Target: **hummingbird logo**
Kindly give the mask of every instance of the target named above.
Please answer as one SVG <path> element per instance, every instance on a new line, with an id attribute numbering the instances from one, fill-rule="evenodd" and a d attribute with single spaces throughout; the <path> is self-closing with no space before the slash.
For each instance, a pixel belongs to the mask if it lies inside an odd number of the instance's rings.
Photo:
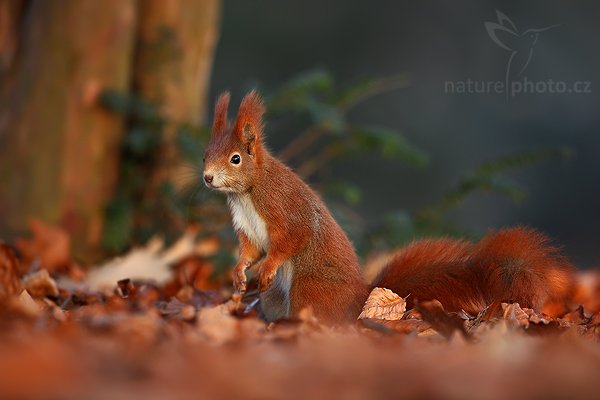
<path id="1" fill-rule="evenodd" d="M 500 47 L 510 52 L 510 55 L 507 63 L 505 81 L 507 89 L 510 81 L 519 76 L 523 73 L 531 61 L 533 54 L 533 49 L 539 38 L 540 33 L 560 26 L 560 24 L 553 25 L 542 28 L 530 29 L 520 32 L 510 18 L 500 11 L 496 10 L 498 22 L 485 22 L 484 24 L 488 34 L 495 43 Z"/>

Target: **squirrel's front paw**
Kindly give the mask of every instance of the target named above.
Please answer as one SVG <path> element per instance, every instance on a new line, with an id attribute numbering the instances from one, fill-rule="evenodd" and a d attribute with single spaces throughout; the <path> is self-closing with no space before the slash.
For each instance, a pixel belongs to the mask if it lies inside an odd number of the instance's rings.
<path id="1" fill-rule="evenodd" d="M 261 268 L 258 273 L 258 278 L 257 276 L 259 292 L 265 292 L 272 284 L 277 272 L 276 268 L 272 270 L 269 269 Z"/>
<path id="2" fill-rule="evenodd" d="M 234 268 L 232 272 L 233 283 L 235 288 L 236 292 L 242 295 L 246 292 L 247 284 L 247 278 L 245 272 L 248 267 L 247 267 L 246 263 L 238 263 Z"/>

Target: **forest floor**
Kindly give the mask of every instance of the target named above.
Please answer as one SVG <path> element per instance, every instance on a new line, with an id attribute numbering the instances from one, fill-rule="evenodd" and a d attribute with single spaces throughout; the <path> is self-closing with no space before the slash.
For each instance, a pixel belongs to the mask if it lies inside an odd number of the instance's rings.
<path id="1" fill-rule="evenodd" d="M 465 399 L 596 398 L 600 392 L 600 276 L 592 272 L 579 274 L 577 293 L 571 312 L 556 319 L 515 304 L 494 303 L 474 317 L 463 313 L 447 313 L 438 301 L 424 302 L 407 311 L 403 299 L 386 290 L 374 290 L 359 320 L 352 326 L 332 328 L 320 324 L 307 309 L 299 319 L 267 324 L 258 317 L 253 292 L 241 304 L 231 301 L 231 281 L 209 279 L 213 269 L 206 255 L 217 244 L 186 237 L 166 250 L 158 240 L 95 268 L 82 268 L 71 258 L 69 238 L 59 229 L 35 222 L 32 238 L 16 242 L 16 253 L 9 245 L 0 244 L 0 398 L 71 399 L 195 399 L 199 398 L 292 399 L 440 398 Z"/>

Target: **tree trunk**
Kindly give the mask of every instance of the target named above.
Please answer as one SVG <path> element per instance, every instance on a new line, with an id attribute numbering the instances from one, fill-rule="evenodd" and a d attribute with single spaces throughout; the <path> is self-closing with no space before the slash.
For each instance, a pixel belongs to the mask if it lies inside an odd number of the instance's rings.
<path id="1" fill-rule="evenodd" d="M 178 152 L 174 141 L 176 124 L 187 123 L 197 126 L 205 120 L 210 75 L 214 51 L 217 42 L 220 5 L 220 0 L 204 0 L 198 1 L 176 0 L 167 1 L 159 0 L 145 0 L 140 5 L 137 55 L 134 70 L 134 87 L 137 94 L 158 105 L 161 112 L 171 122 L 166 128 L 164 133 L 162 153 L 159 160 L 159 165 L 150 179 L 146 196 L 152 198 L 158 186 L 166 181 L 173 181 L 177 173 Z"/>
<path id="2" fill-rule="evenodd" d="M 0 0 L 0 236 L 22 234 L 30 217 L 62 225 L 72 236 L 76 255 L 92 259 L 101 241 L 105 207 L 116 187 L 123 125 L 122 117 L 98 106 L 97 96 L 104 89 L 113 89 L 128 95 L 133 84 L 135 93 L 159 105 L 161 111 L 172 123 L 166 129 L 160 163 L 148 180 L 146 195 L 155 196 L 158 185 L 172 178 L 177 153 L 174 143 L 174 125 L 183 121 L 197 125 L 204 120 L 211 64 L 218 31 L 220 0 Z"/>
<path id="3" fill-rule="evenodd" d="M 5 1 L 0 4 L 0 172 L 0 230 L 15 234 L 24 230 L 27 219 L 36 218 L 63 225 L 71 234 L 76 245 L 76 254 L 88 254 L 99 245 L 105 203 L 111 194 L 116 181 L 122 121 L 119 116 L 106 112 L 97 105 L 96 97 L 103 88 L 113 88 L 126 92 L 129 88 L 136 19 L 136 0 Z"/>

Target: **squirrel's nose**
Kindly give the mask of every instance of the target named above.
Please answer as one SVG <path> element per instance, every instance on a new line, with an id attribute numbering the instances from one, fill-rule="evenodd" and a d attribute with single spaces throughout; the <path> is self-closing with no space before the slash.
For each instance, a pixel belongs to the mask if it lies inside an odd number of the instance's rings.
<path id="1" fill-rule="evenodd" d="M 212 183 L 213 179 L 213 175 L 205 174 L 204 177 L 205 182 L 209 184 Z"/>

